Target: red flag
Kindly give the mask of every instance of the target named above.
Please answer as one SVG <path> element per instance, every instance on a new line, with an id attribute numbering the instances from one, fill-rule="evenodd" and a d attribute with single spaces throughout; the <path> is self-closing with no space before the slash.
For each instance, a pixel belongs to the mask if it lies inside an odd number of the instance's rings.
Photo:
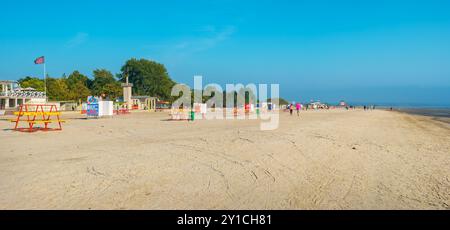
<path id="1" fill-rule="evenodd" d="M 45 62 L 45 57 L 43 56 L 38 58 L 33 62 L 36 64 L 44 64 Z"/>

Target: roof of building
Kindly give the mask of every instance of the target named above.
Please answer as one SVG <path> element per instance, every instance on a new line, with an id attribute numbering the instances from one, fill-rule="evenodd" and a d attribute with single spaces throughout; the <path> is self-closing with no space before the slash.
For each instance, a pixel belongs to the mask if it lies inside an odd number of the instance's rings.
<path id="1" fill-rule="evenodd" d="M 0 80 L 0 84 L 10 84 L 17 83 L 17 81 L 7 80 Z"/>

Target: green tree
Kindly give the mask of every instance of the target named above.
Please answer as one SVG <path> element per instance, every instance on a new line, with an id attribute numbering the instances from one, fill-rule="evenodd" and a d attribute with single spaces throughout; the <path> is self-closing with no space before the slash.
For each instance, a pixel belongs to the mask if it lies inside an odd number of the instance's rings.
<path id="1" fill-rule="evenodd" d="M 66 80 L 67 85 L 68 89 L 68 99 L 71 100 L 77 101 L 82 100 L 82 101 L 86 100 L 89 95 L 91 95 L 91 91 L 88 87 L 90 80 L 87 76 L 83 75 L 77 71 L 74 71 Z M 64 76 L 63 79 L 65 78 Z"/>
<path id="2" fill-rule="evenodd" d="M 171 90 L 175 83 L 169 76 L 167 71 L 165 67 L 161 64 L 156 62 L 144 59 L 137 60 L 133 58 L 127 61 L 125 65 L 121 69 L 123 73 L 120 77 L 120 81 L 125 82 L 125 74 L 128 74 L 130 83 L 134 83 L 133 92 L 136 95 L 145 95 L 158 97 L 164 100 L 171 99 Z"/>
<path id="3" fill-rule="evenodd" d="M 93 75 L 94 73 L 94 79 L 92 83 L 92 90 L 94 94 L 99 96 L 104 95 L 108 97 L 112 100 L 116 99 L 122 95 L 122 89 L 120 84 L 121 83 L 116 80 L 111 72 L 107 70 L 103 69 L 96 69 L 98 70 L 94 70 Z"/>
<path id="4" fill-rule="evenodd" d="M 286 100 L 282 98 L 278 98 L 279 102 L 279 105 L 289 105 L 290 103 Z M 273 100 L 271 99 L 269 99 L 266 101 L 270 102 Z"/>
<path id="5" fill-rule="evenodd" d="M 45 87 L 44 80 L 39 78 L 26 76 L 28 77 L 23 78 L 18 80 L 18 82 L 22 88 L 29 88 L 29 87 L 33 88 L 38 91 L 44 91 L 45 89 Z"/>
<path id="6" fill-rule="evenodd" d="M 47 85 L 47 95 L 50 100 L 62 101 L 69 100 L 70 96 L 68 87 L 65 78 L 55 78 L 47 77 L 46 81 Z"/>

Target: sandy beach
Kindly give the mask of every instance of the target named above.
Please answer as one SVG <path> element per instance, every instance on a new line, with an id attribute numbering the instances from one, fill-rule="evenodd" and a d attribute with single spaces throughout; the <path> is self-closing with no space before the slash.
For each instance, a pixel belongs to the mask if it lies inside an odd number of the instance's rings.
<path id="1" fill-rule="evenodd" d="M 281 113 L 280 128 L 273 131 L 259 131 L 259 121 L 249 120 L 177 122 L 167 121 L 168 113 L 138 113 L 97 120 L 83 120 L 81 116 L 70 113 L 64 115 L 68 120 L 61 132 L 49 132 L 25 133 L 10 131 L 14 124 L 0 119 L 0 136 L 2 143 L 0 154 L 0 209 L 450 209 L 450 125 L 425 117 L 386 111 L 355 111 L 332 110 L 303 112 L 300 117 Z"/>

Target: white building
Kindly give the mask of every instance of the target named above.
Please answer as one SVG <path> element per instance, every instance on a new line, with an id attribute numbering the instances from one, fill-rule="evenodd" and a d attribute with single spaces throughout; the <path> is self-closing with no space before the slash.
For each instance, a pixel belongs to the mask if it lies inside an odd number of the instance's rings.
<path id="1" fill-rule="evenodd" d="M 131 97 L 132 103 L 132 109 L 141 110 L 151 110 L 151 111 L 156 109 L 156 105 L 158 100 L 156 97 L 144 96 L 133 96 Z"/>
<path id="2" fill-rule="evenodd" d="M 15 81 L 8 81 L 0 80 L 1 89 L 0 94 L 0 110 L 14 110 L 18 107 L 23 104 L 40 104 L 45 103 L 46 99 L 45 93 L 36 90 L 32 88 L 21 88 L 19 84 Z"/>

